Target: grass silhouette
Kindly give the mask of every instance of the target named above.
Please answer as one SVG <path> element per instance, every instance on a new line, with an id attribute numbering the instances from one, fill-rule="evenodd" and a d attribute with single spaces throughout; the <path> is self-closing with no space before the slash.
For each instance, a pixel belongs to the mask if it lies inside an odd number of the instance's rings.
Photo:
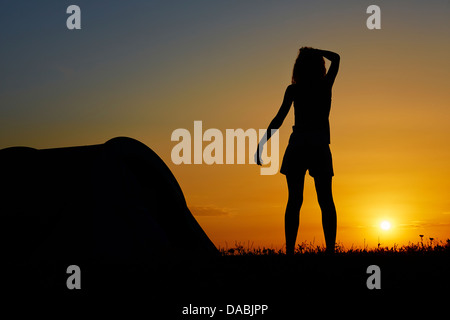
<path id="1" fill-rule="evenodd" d="M 445 253 L 450 254 L 450 239 L 437 241 L 433 238 L 429 238 L 429 241 L 423 242 L 423 235 L 421 241 L 416 243 L 410 242 L 406 245 L 401 245 L 395 244 L 391 247 L 378 245 L 376 248 L 360 247 L 351 246 L 350 248 L 346 248 L 343 244 L 338 242 L 336 245 L 335 251 L 337 255 L 360 254 L 381 254 L 385 253 L 412 254 L 435 253 Z M 228 247 L 218 249 L 222 256 L 241 256 L 264 255 L 284 255 L 284 248 L 278 249 L 262 247 L 253 247 L 253 243 L 247 242 L 247 246 L 240 242 L 235 242 L 234 247 L 228 248 Z M 326 248 L 322 245 L 318 245 L 313 242 L 304 242 L 298 243 L 293 254 L 297 255 L 306 254 L 324 254 Z"/>

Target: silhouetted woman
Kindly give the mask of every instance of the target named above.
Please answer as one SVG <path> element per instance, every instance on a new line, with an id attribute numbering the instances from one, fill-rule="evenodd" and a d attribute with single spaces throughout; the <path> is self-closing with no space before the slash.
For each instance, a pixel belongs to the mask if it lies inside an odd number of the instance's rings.
<path id="1" fill-rule="evenodd" d="M 279 130 L 294 101 L 295 124 L 286 149 L 281 167 L 280 172 L 286 175 L 289 195 L 285 215 L 286 254 L 293 254 L 299 225 L 299 213 L 303 200 L 304 178 L 307 170 L 314 179 L 318 200 L 322 213 L 322 223 L 325 237 L 327 252 L 334 253 L 336 237 L 337 220 L 335 207 L 332 194 L 332 178 L 334 174 L 330 149 L 330 135 L 329 116 L 331 105 L 332 87 L 339 68 L 340 57 L 337 53 L 306 47 L 302 47 L 295 62 L 292 77 L 292 84 L 287 87 L 281 107 L 267 129 L 267 136 L 259 143 L 257 152 L 255 156 L 257 164 L 261 165 L 260 161 L 264 143 L 270 138 L 273 129 Z M 326 72 L 324 57 L 331 61 L 330 69 Z"/>

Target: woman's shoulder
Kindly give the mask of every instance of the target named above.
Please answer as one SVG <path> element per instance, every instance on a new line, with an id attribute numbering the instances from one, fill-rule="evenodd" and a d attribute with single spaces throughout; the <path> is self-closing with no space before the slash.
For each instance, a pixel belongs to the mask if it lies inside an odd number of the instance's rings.
<path id="1" fill-rule="evenodd" d="M 297 92 L 299 87 L 298 86 L 297 84 L 291 84 L 286 87 L 285 95 L 286 97 L 290 97 L 291 100 L 293 100 L 296 95 L 296 91 Z"/>
<path id="2" fill-rule="evenodd" d="M 295 84 L 291 84 L 287 86 L 286 90 L 287 94 L 288 92 L 293 93 L 299 90 L 300 86 L 299 85 L 294 83 Z"/>

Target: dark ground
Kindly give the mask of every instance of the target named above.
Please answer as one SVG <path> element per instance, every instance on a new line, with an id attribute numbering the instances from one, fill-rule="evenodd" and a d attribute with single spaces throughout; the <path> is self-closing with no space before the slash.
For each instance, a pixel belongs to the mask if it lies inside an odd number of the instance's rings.
<path id="1" fill-rule="evenodd" d="M 251 319 L 275 318 L 280 319 L 290 319 L 296 315 L 300 316 L 309 309 L 321 312 L 331 312 L 336 307 L 352 306 L 349 310 L 354 313 L 356 305 L 362 308 L 372 308 L 370 312 L 380 312 L 403 306 L 400 301 L 408 301 L 408 306 L 423 305 L 429 300 L 437 304 L 436 298 L 448 296 L 450 285 L 450 253 L 444 252 L 384 253 L 341 253 L 331 257 L 320 253 L 301 254 L 290 258 L 283 255 L 258 255 L 224 256 L 206 259 L 188 259 L 157 263 L 149 261 L 132 264 L 104 264 L 80 263 L 81 273 L 81 290 L 68 290 L 66 286 L 66 269 L 71 263 L 49 265 L 44 267 L 7 266 L 3 273 L 3 292 L 12 301 L 47 303 L 51 306 L 74 305 L 79 311 L 88 306 L 101 307 L 104 314 L 123 308 L 135 311 L 140 310 L 147 319 L 207 319 L 209 315 L 195 316 L 186 316 L 181 313 L 183 306 L 214 306 L 225 310 L 226 305 L 265 304 L 269 308 L 264 315 L 253 315 Z M 369 290 L 365 284 L 369 275 L 366 271 L 369 265 L 378 265 L 381 270 L 381 290 Z M 216 314 L 214 318 L 234 319 L 239 318 L 248 319 L 251 315 L 237 315 Z"/>

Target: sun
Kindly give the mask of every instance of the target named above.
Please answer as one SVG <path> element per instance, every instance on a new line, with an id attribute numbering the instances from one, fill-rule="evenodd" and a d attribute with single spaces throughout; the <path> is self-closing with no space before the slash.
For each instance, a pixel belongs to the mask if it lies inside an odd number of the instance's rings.
<path id="1" fill-rule="evenodd" d="M 380 225 L 380 228 L 384 230 L 389 230 L 391 228 L 391 224 L 390 222 L 385 220 L 386 221 L 382 221 Z"/>

